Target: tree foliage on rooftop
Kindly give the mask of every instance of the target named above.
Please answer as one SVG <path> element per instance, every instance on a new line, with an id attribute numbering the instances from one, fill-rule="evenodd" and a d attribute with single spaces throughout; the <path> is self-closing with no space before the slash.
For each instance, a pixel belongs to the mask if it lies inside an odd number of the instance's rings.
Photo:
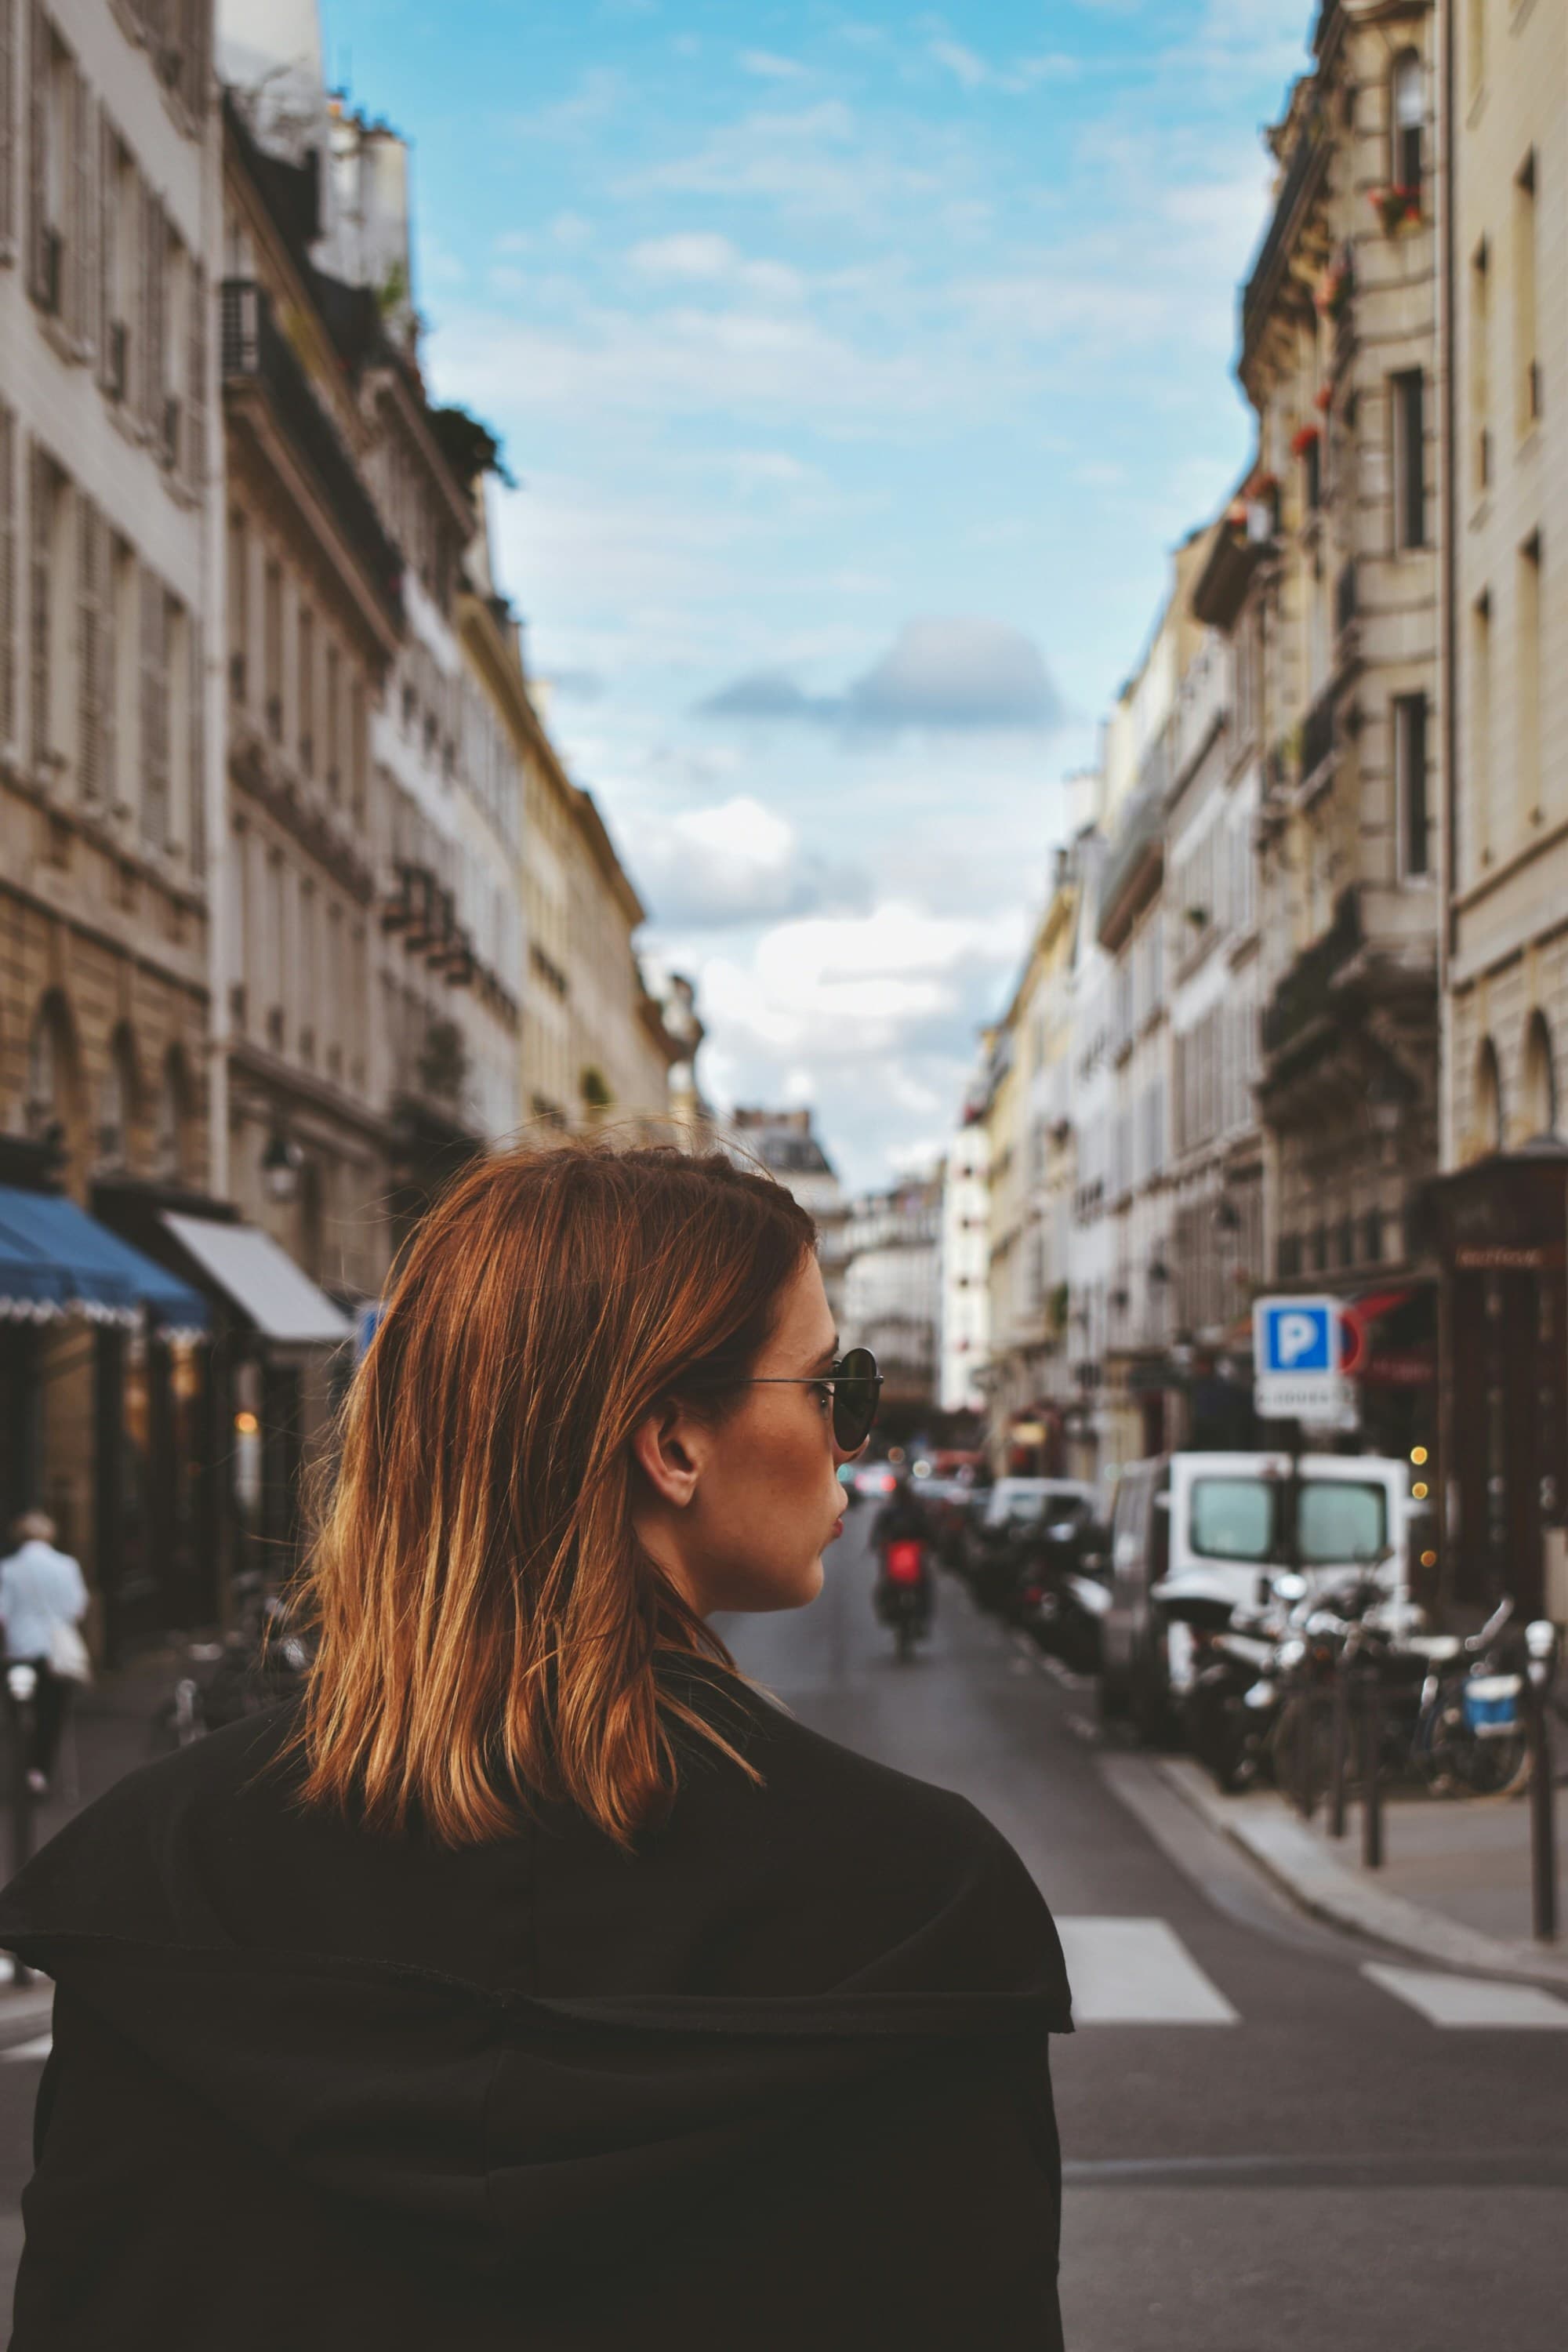
<path id="1" fill-rule="evenodd" d="M 489 427 L 459 404 L 432 409 L 429 421 L 444 458 L 468 488 L 485 473 L 493 474 L 507 488 L 518 487 L 502 454 L 501 444 Z"/>

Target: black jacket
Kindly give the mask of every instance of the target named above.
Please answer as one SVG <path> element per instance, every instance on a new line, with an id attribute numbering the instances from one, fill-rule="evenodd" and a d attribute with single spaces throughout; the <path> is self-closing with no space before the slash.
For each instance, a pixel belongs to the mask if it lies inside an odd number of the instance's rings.
<path id="1" fill-rule="evenodd" d="M 1059 2175 L 1045 2036 L 1071 2025 L 1060 1948 L 1045 1906 L 1010 1847 L 964 1801 L 858 1759 L 752 1696 L 722 1702 L 766 1785 L 703 1753 L 690 1759 L 671 1819 L 626 1859 L 574 1811 L 548 1808 L 506 1842 L 453 1852 L 419 1834 L 387 1839 L 293 1803 L 278 1752 L 288 1715 L 257 1717 L 132 1776 L 68 1826 L 0 1897 L 0 1941 L 56 1979 L 55 2042 L 39 2093 L 12 2352 L 561 2352 L 669 2346 L 689 2352 L 861 2352 L 871 2343 L 965 2352 L 1047 2352 L 1060 2344 L 1055 2285 Z"/>

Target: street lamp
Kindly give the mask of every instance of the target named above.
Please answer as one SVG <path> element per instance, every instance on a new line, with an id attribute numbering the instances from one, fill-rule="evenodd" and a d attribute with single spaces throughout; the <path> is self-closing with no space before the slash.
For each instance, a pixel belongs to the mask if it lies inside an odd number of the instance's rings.
<path id="1" fill-rule="evenodd" d="M 299 1144 L 279 1129 L 275 1129 L 263 1152 L 260 1164 L 263 1180 L 269 1198 L 279 1203 L 290 1202 L 297 1195 L 304 1156 Z"/>

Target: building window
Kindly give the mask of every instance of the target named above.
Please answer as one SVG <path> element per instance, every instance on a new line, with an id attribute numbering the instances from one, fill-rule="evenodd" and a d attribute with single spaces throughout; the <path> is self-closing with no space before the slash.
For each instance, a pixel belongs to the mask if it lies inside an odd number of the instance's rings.
<path id="1" fill-rule="evenodd" d="M 1488 0 L 1467 0 L 1467 60 L 1468 89 L 1473 99 L 1484 85 L 1486 68 L 1486 16 Z"/>
<path id="2" fill-rule="evenodd" d="M 1418 550 L 1426 544 L 1425 415 L 1425 382 L 1421 370 L 1399 372 L 1391 381 L 1395 544 L 1399 549 Z"/>
<path id="3" fill-rule="evenodd" d="M 1518 763 L 1520 803 L 1529 823 L 1542 821 L 1542 541 L 1535 533 L 1520 549 L 1517 645 L 1518 685 Z"/>
<path id="4" fill-rule="evenodd" d="M 1537 334 L 1537 169 L 1535 153 L 1531 150 L 1516 177 L 1513 209 L 1513 279 L 1517 431 L 1521 436 L 1530 431 L 1542 414 L 1542 383 Z"/>
<path id="5" fill-rule="evenodd" d="M 315 622 L 310 608 L 301 606 L 298 618 L 298 661 L 297 702 L 299 717 L 299 755 L 301 771 L 308 779 L 314 774 L 315 686 Z"/>
<path id="6" fill-rule="evenodd" d="M 1402 866 L 1406 877 L 1426 877 L 1431 870 L 1426 698 L 1423 693 L 1398 697 L 1393 704 L 1394 774 Z"/>
<path id="7" fill-rule="evenodd" d="M 243 706 L 248 691 L 247 662 L 250 632 L 249 540 L 245 515 L 235 509 L 229 516 L 227 556 L 227 593 L 230 693 L 237 703 Z"/>
<path id="8" fill-rule="evenodd" d="M 1506 1130 L 1500 1061 L 1494 1043 L 1489 1037 L 1483 1041 L 1478 1054 L 1475 1093 L 1477 1135 L 1482 1151 L 1501 1150 Z"/>
<path id="9" fill-rule="evenodd" d="M 1470 700 L 1469 751 L 1472 782 L 1471 801 L 1477 812 L 1478 848 L 1481 860 L 1489 859 L 1497 829 L 1497 810 L 1491 763 L 1492 710 L 1492 624 L 1490 593 L 1483 593 L 1473 605 L 1471 619 Z"/>
<path id="10" fill-rule="evenodd" d="M 1363 1262 L 1369 1265 L 1381 1263 L 1384 1255 L 1384 1216 L 1381 1209 L 1374 1207 L 1365 1214 L 1363 1223 L 1362 1252 Z"/>
<path id="11" fill-rule="evenodd" d="M 265 718 L 268 734 L 276 744 L 283 740 L 283 627 L 284 584 L 281 565 L 275 560 L 268 560 L 264 581 L 263 646 Z"/>
<path id="12" fill-rule="evenodd" d="M 1278 1278 L 1286 1280 L 1297 1278 L 1301 1272 L 1302 1263 L 1301 1241 L 1299 1235 L 1292 1234 L 1283 1234 L 1279 1236 L 1277 1246 Z"/>
<path id="13" fill-rule="evenodd" d="M 1550 1028 L 1544 1014 L 1539 1009 L 1532 1013 L 1527 1034 L 1524 1064 L 1524 1115 L 1531 1137 L 1555 1136 L 1557 1131 L 1558 1104 L 1554 1054 Z"/>
<path id="14" fill-rule="evenodd" d="M 1357 1261 L 1355 1220 L 1347 1214 L 1340 1223 L 1336 1237 L 1336 1255 L 1339 1266 L 1343 1269 L 1354 1265 Z"/>
<path id="15" fill-rule="evenodd" d="M 1394 186 L 1420 195 L 1424 173 L 1424 80 L 1421 58 L 1414 49 L 1405 49 L 1395 58 L 1391 72 L 1392 125 L 1391 178 Z"/>
<path id="16" fill-rule="evenodd" d="M 1473 478 L 1475 489 L 1483 490 L 1490 484 L 1492 470 L 1490 416 L 1489 346 L 1491 334 L 1489 248 L 1484 238 L 1472 256 L 1470 282 L 1471 304 L 1468 341 L 1469 390 L 1473 438 Z"/>

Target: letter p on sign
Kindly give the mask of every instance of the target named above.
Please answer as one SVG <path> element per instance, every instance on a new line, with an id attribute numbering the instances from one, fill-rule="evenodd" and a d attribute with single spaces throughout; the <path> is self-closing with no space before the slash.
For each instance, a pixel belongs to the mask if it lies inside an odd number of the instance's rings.
<path id="1" fill-rule="evenodd" d="M 1277 1318 L 1276 1344 L 1281 1369 L 1291 1370 L 1321 1356 L 1323 1346 L 1321 1320 L 1318 1316 L 1303 1311 L 1284 1312 Z"/>

